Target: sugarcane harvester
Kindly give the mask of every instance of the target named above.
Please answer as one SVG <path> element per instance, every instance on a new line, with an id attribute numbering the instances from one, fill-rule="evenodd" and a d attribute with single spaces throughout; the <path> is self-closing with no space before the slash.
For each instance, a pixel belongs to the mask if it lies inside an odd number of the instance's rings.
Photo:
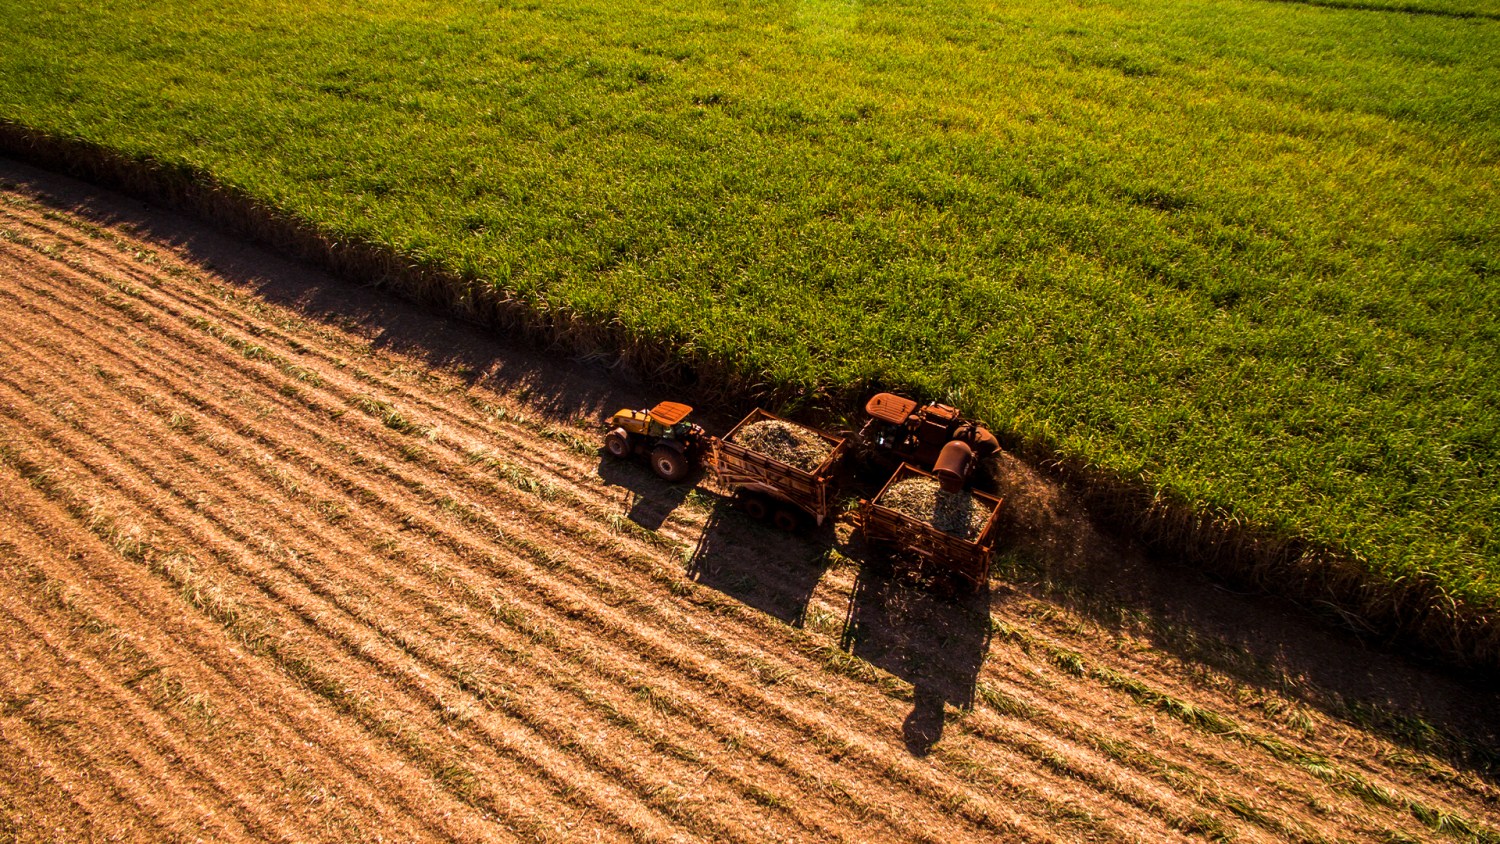
<path id="1" fill-rule="evenodd" d="M 865 405 L 867 420 L 857 436 L 864 458 L 892 470 L 904 463 L 926 470 L 936 477 L 945 491 L 955 492 L 967 485 L 979 463 L 999 451 L 999 442 L 988 429 L 971 420 L 961 417 L 956 407 L 935 403 L 921 405 L 912 399 L 884 392 L 871 397 Z"/>

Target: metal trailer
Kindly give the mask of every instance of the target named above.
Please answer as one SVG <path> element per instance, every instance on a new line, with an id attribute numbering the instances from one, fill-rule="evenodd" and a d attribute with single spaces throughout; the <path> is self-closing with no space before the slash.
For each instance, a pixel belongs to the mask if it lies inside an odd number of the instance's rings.
<path id="1" fill-rule="evenodd" d="M 914 476 L 926 477 L 938 485 L 936 477 L 908 463 L 903 463 L 873 500 L 860 500 L 857 523 L 870 544 L 883 544 L 917 558 L 922 573 L 955 576 L 960 585 L 972 591 L 980 588 L 988 582 L 990 559 L 997 541 L 999 526 L 998 515 L 1004 500 L 992 495 L 972 490 L 967 493 L 989 507 L 989 514 L 984 526 L 973 540 L 966 540 L 878 503 L 888 490 L 901 481 Z"/>
<path id="2" fill-rule="evenodd" d="M 796 530 L 804 513 L 820 526 L 836 510 L 835 489 L 835 473 L 851 447 L 847 440 L 781 418 L 762 409 L 755 409 L 724 437 L 712 440 L 705 463 L 724 485 L 735 492 L 743 509 L 755 519 L 769 518 L 776 526 L 785 530 Z M 767 420 L 779 421 L 816 434 L 832 447 L 831 454 L 811 472 L 801 470 L 735 442 L 736 435 L 747 426 Z"/>

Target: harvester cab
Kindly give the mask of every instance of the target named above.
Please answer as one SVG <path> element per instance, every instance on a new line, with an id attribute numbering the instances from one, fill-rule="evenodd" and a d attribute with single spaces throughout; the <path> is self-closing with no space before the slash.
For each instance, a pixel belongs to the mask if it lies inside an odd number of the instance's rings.
<path id="1" fill-rule="evenodd" d="M 662 402 L 652 408 L 640 410 L 623 409 L 604 420 L 607 431 L 604 442 L 607 453 L 616 458 L 624 458 L 635 454 L 648 455 L 651 468 L 662 478 L 674 483 L 686 479 L 708 444 L 708 438 L 702 427 L 686 420 L 693 408 L 685 404 L 674 402 Z"/>
<path id="2" fill-rule="evenodd" d="M 911 399 L 890 393 L 879 393 L 868 400 L 865 409 L 868 420 L 859 433 L 859 441 L 870 458 L 893 467 L 903 461 L 933 472 L 944 486 L 953 489 L 961 488 L 967 482 L 978 462 L 999 450 L 999 442 L 989 430 L 961 416 L 955 407 L 936 403 L 922 405 Z"/>

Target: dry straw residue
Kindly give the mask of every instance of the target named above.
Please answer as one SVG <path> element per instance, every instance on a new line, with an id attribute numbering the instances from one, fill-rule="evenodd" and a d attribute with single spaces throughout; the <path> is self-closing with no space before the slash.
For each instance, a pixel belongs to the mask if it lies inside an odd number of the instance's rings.
<path id="1" fill-rule="evenodd" d="M 922 476 L 914 476 L 898 481 L 885 490 L 876 503 L 931 525 L 940 530 L 965 540 L 978 538 L 992 511 L 985 503 L 967 491 L 949 493 L 942 491 L 935 480 Z"/>
<path id="2" fill-rule="evenodd" d="M 734 436 L 734 442 L 805 472 L 813 472 L 832 454 L 833 447 L 822 437 L 812 430 L 779 420 L 765 420 L 742 427 Z"/>

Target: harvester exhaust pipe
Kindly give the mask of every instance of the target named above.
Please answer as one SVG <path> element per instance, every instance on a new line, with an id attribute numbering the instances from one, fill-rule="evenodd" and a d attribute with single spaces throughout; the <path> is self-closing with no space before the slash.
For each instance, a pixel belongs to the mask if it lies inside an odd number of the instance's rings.
<path id="1" fill-rule="evenodd" d="M 956 493 L 963 489 L 975 465 L 974 451 L 965 442 L 954 440 L 944 445 L 934 465 L 933 474 L 938 480 L 940 488 L 945 492 Z"/>

